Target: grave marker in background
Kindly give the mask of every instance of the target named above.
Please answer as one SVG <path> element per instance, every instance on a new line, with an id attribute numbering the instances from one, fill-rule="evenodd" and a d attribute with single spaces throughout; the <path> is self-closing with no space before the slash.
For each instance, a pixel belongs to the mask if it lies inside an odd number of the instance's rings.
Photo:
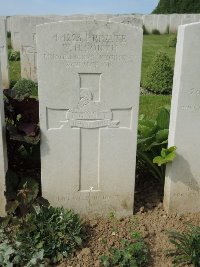
<path id="1" fill-rule="evenodd" d="M 47 198 L 52 205 L 71 208 L 80 213 L 96 213 L 104 215 L 111 211 L 115 211 L 120 216 L 132 214 L 133 209 L 137 129 L 142 43 L 142 30 L 128 25 L 98 21 L 66 21 L 37 26 L 38 74 L 40 106 L 41 148 L 42 180 L 42 188 L 43 196 Z"/>
<path id="2" fill-rule="evenodd" d="M 8 55 L 7 38 L 6 20 L 7 19 L 0 18 L 0 57 L 1 69 L 2 83 L 3 89 L 8 89 L 10 84 L 9 79 L 9 70 Z"/>
<path id="3" fill-rule="evenodd" d="M 46 22 L 52 22 L 52 20 L 48 18 L 44 17 L 29 16 L 27 17 L 22 17 L 20 20 L 20 48 L 21 70 L 21 77 L 24 78 L 32 80 L 37 83 L 37 62 L 36 41 L 36 25 L 43 24 Z"/>
<path id="4" fill-rule="evenodd" d="M 127 24 L 129 24 L 133 26 L 142 28 L 143 24 L 143 21 L 140 19 L 133 16 L 117 16 L 115 17 L 110 19 L 109 21 L 114 22 L 122 23 Z"/>
<path id="5" fill-rule="evenodd" d="M 169 146 L 177 146 L 177 156 L 175 160 L 167 166 L 165 188 L 164 206 L 167 211 L 180 213 L 191 212 L 200 212 L 200 173 L 199 169 L 200 147 L 200 48 L 200 23 L 195 23 L 193 24 L 185 25 L 179 27 L 177 47 L 173 90 L 171 112 L 169 134 Z"/>
<path id="6" fill-rule="evenodd" d="M 5 179 L 7 168 L 7 152 L 6 148 L 5 131 L 5 122 L 4 111 L 3 92 L 2 88 L 1 75 L 0 78 L 0 216 L 2 217 L 6 215 L 5 208 L 6 204 L 6 200 L 4 194 L 5 190 Z M 1 69 L 1 63 L 0 65 L 0 71 Z"/>

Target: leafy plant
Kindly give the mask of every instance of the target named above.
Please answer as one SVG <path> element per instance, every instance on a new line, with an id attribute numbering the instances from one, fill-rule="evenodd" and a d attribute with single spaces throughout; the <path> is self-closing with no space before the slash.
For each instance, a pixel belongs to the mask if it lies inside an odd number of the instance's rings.
<path id="1" fill-rule="evenodd" d="M 176 155 L 175 151 L 176 149 L 176 148 L 175 146 L 168 148 L 167 149 L 163 148 L 162 148 L 161 152 L 161 156 L 158 156 L 153 159 L 153 163 L 157 164 L 159 167 L 163 165 L 164 164 L 166 164 L 173 161 L 175 159 Z"/>
<path id="2" fill-rule="evenodd" d="M 138 126 L 138 130 L 137 153 L 137 161 L 144 164 L 141 165 L 149 169 L 147 170 L 152 173 L 154 177 L 163 183 L 165 178 L 165 164 L 173 160 L 175 156 L 175 147 L 167 149 L 169 128 L 170 110 L 168 106 L 164 106 L 166 107 L 161 108 L 155 120 L 149 120 L 143 115 L 139 116 Z M 141 166 L 137 164 L 140 169 Z"/>
<path id="3" fill-rule="evenodd" d="M 18 217 L 23 219 L 27 214 L 33 212 L 37 212 L 42 207 L 47 207 L 49 206 L 49 202 L 45 199 L 39 196 L 39 184 L 32 178 L 25 178 L 19 179 L 15 173 L 9 170 L 6 177 L 6 190 L 7 204 L 6 206 L 7 216 L 1 219 L 2 224 L 5 226 L 14 221 L 17 225 L 21 222 L 18 218 Z M 11 178 L 10 180 L 11 176 L 13 176 L 12 179 Z"/>
<path id="4" fill-rule="evenodd" d="M 174 261 L 175 266 L 183 266 L 183 264 L 193 264 L 194 267 L 199 267 L 200 265 L 200 227 L 198 226 L 194 226 L 190 224 L 188 224 L 188 230 L 182 233 L 175 231 L 173 231 L 169 232 L 169 239 L 171 243 L 175 246 L 175 249 L 171 250 L 168 254 L 174 257 L 173 263 Z"/>
<path id="5" fill-rule="evenodd" d="M 61 208 L 57 208 L 49 207 L 50 208 L 43 207 L 38 213 L 34 212 L 27 215 L 23 223 L 19 229 L 16 234 L 16 241 L 19 245 L 18 244 L 18 249 L 25 254 L 29 251 L 29 258 L 38 250 L 42 250 L 44 254 L 44 258 L 48 259 L 52 262 L 55 263 L 59 261 L 64 257 L 68 257 L 77 247 L 81 245 L 83 238 L 85 237 L 82 230 L 82 222 L 79 216 L 72 211 Z"/>
<path id="6" fill-rule="evenodd" d="M 29 97 L 33 95 L 33 96 L 37 96 L 37 90 L 38 92 L 37 84 L 31 80 L 25 79 L 24 78 L 19 80 L 18 80 L 16 84 L 14 85 L 13 89 L 14 89 L 13 91 L 15 95 L 15 98 L 19 99 L 24 98 L 22 99 Z"/>
<path id="7" fill-rule="evenodd" d="M 168 40 L 168 46 L 171 47 L 176 47 L 177 41 L 177 37 L 175 36 L 170 36 Z"/>
<path id="8" fill-rule="evenodd" d="M 7 133 L 8 155 L 9 161 L 9 165 L 11 164 L 19 167 L 23 163 L 27 162 L 36 164 L 38 166 L 40 165 L 39 158 L 40 158 L 39 143 L 40 139 L 39 122 L 39 104 L 38 100 L 29 96 L 32 89 L 28 88 L 27 90 L 26 88 L 20 92 L 20 87 L 16 86 L 17 89 L 4 90 L 4 95 L 6 96 L 5 103 L 5 112 Z M 26 156 L 22 157 L 24 153 Z M 32 161 L 29 161 L 30 157 Z M 37 152 L 37 157 L 35 156 Z"/>
<path id="9" fill-rule="evenodd" d="M 19 61 L 20 59 L 20 52 L 18 51 L 10 50 L 8 56 L 9 61 Z"/>
<path id="10" fill-rule="evenodd" d="M 110 255 L 101 255 L 100 259 L 102 266 L 109 267 L 115 266 L 126 267 L 132 266 L 133 267 L 140 267 L 144 266 L 148 263 L 149 257 L 149 251 L 144 241 L 141 236 L 138 232 L 133 232 L 131 241 L 126 239 L 121 240 L 121 248 L 118 248 L 114 247 L 110 249 Z"/>
<path id="11" fill-rule="evenodd" d="M 142 86 L 150 91 L 154 92 L 155 93 L 171 93 L 173 80 L 173 71 L 170 60 L 168 56 L 165 52 L 161 51 L 159 51 L 155 56 L 155 57 L 150 65 L 146 71 Z"/>

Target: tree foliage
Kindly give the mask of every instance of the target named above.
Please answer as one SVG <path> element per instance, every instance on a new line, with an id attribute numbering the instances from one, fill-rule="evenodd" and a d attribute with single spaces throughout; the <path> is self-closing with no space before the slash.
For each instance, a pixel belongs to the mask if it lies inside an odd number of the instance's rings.
<path id="1" fill-rule="evenodd" d="M 153 12 L 151 13 L 158 14 L 163 14 L 180 13 L 200 13 L 200 1 L 198 0 L 160 0 L 157 6 Z"/>

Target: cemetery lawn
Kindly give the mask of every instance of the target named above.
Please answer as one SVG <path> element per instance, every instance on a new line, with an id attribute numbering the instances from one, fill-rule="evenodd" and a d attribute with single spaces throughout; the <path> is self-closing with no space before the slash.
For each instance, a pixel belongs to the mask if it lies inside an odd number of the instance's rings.
<path id="1" fill-rule="evenodd" d="M 142 76 L 141 80 L 143 80 L 145 73 L 152 60 L 157 52 L 161 50 L 162 51 L 166 52 L 170 59 L 173 66 L 174 66 L 175 58 L 175 48 L 171 47 L 168 46 L 168 41 L 171 36 L 175 36 L 171 34 L 159 35 L 154 35 L 150 34 L 152 35 L 144 35 L 143 44 L 142 66 Z"/>
<path id="2" fill-rule="evenodd" d="M 141 95 L 140 99 L 139 112 L 140 115 L 143 114 L 149 119 L 156 119 L 158 112 L 160 108 L 166 105 L 170 105 L 171 103 L 171 95 Z"/>

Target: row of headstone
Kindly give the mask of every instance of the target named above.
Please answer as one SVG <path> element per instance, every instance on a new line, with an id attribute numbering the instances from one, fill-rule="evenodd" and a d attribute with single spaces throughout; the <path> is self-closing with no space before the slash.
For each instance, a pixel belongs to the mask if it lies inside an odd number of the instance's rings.
<path id="1" fill-rule="evenodd" d="M 139 93 L 142 46 L 142 29 L 131 25 L 113 22 L 87 20 L 81 21 L 71 21 L 49 23 L 37 26 L 37 56 L 40 109 L 41 145 L 41 172 L 42 192 L 52 205 L 73 209 L 77 212 L 85 214 L 95 213 L 105 215 L 112 210 L 119 216 L 132 214 L 134 194 L 138 111 L 139 103 Z M 168 164 L 166 175 L 164 205 L 166 211 L 182 213 L 199 211 L 200 189 L 199 164 L 200 147 L 199 143 L 200 115 L 200 54 L 199 50 L 200 38 L 200 22 L 179 27 L 178 39 L 171 112 L 169 140 L 169 146 L 177 145 L 177 156 L 173 163 Z M 3 138 L 4 122 L 3 104 L 1 101 L 0 132 L 0 156 L 1 160 L 0 177 L 0 213 L 4 214 L 5 200 L 4 196 L 5 184 L 6 159 Z"/>

